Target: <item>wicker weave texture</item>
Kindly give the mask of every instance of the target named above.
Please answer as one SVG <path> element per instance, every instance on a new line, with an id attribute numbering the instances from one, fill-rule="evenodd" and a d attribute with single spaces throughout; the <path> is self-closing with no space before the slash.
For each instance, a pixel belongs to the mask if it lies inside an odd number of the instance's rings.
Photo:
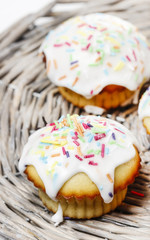
<path id="1" fill-rule="evenodd" d="M 52 240 L 66 239 L 70 240 L 74 239 L 91 240 L 102 239 L 125 240 L 129 239 L 144 240 L 150 239 L 150 150 L 149 152 L 150 142 L 142 130 L 138 130 L 137 105 L 131 105 L 127 108 L 123 108 L 114 112 L 104 113 L 104 116 L 115 119 L 128 127 L 138 138 L 142 147 L 142 157 L 143 161 L 139 176 L 134 183 L 129 188 L 127 196 L 123 204 L 112 213 L 97 219 L 81 221 L 71 220 L 65 220 L 63 224 L 56 228 L 51 221 L 51 213 L 44 208 L 38 197 L 37 190 L 25 179 L 19 174 L 17 166 L 23 147 L 31 133 L 40 127 L 45 125 L 43 117 L 48 123 L 68 113 L 87 114 L 83 109 L 80 109 L 67 102 L 58 92 L 58 88 L 51 83 L 47 78 L 45 69 L 40 57 L 37 56 L 38 50 L 41 43 L 48 32 L 64 20 L 77 14 L 83 14 L 93 12 L 101 12 L 110 13 L 128 20 L 134 23 L 150 40 L 150 0 L 125 0 L 119 1 L 115 0 L 79 1 L 60 0 L 58 1 L 50 1 L 50 4 L 35 14 L 31 14 L 23 18 L 0 35 L 0 138 L 1 142 L 0 147 L 0 239 L 26 239 L 31 240 L 36 239 L 45 240 L 54 239 Z M 134 195 L 131 190 L 143 193 L 144 197 Z M 70 4 L 73 10 L 67 10 L 66 3 Z M 64 10 L 60 12 L 57 7 L 60 3 Z M 40 19 L 44 20 L 43 23 L 38 23 Z"/>

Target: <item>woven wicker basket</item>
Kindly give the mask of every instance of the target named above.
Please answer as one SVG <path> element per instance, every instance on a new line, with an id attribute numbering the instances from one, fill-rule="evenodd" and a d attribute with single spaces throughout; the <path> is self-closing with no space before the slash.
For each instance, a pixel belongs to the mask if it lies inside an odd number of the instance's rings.
<path id="1" fill-rule="evenodd" d="M 52 213 L 45 209 L 39 199 L 37 191 L 30 182 L 24 179 L 18 172 L 17 166 L 23 147 L 26 142 L 29 135 L 36 129 L 45 125 L 43 118 L 48 122 L 58 118 L 62 115 L 77 113 L 87 114 L 84 110 L 76 107 L 66 101 L 58 92 L 58 88 L 51 83 L 47 78 L 44 66 L 37 54 L 40 45 L 48 31 L 64 20 L 76 14 L 83 14 L 91 12 L 105 12 L 113 14 L 128 20 L 137 25 L 142 32 L 150 39 L 150 0 L 104 0 L 91 1 L 81 0 L 68 1 L 66 0 L 61 0 L 57 1 L 51 1 L 50 4 L 35 14 L 28 15 L 12 26 L 0 35 L 0 138 L 1 142 L 0 147 L 0 239 L 26 239 L 31 240 L 36 239 L 45 240 L 54 239 L 52 240 L 66 239 L 70 240 L 74 239 L 91 240 L 102 239 L 125 240 L 129 239 L 144 240 L 150 240 L 150 151 L 148 151 L 150 144 L 146 136 L 142 131 L 137 131 L 137 105 L 133 104 L 125 108 L 122 108 L 112 113 L 105 112 L 103 115 L 117 120 L 125 125 L 134 132 L 143 147 L 143 151 L 142 156 L 143 162 L 139 177 L 137 177 L 135 183 L 130 186 L 124 203 L 113 212 L 100 218 L 82 221 L 66 219 L 60 226 L 56 228 L 51 221 L 51 217 Z M 64 11 L 59 12 L 58 4 L 63 5 Z M 135 195 L 133 191 L 143 193 L 144 197 Z M 70 4 L 73 10 L 67 10 L 66 3 Z M 38 19 L 42 17 L 43 23 Z"/>

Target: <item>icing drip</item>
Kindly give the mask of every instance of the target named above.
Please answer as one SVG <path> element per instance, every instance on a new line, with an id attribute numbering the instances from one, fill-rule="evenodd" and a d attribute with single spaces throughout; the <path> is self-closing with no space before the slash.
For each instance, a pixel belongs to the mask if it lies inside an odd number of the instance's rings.
<path id="1" fill-rule="evenodd" d="M 97 13 L 84 16 L 78 16 L 70 19 L 59 26 L 48 34 L 39 51 L 45 53 L 47 64 L 47 74 L 51 81 L 57 85 L 66 87 L 82 95 L 87 98 L 91 98 L 101 92 L 105 86 L 113 84 L 123 86 L 132 91 L 136 90 L 142 82 L 144 78 L 150 76 L 150 69 L 147 63 L 150 62 L 150 50 L 146 38 L 138 32 L 136 27 L 128 22 L 116 17 L 105 14 Z"/>
<path id="2" fill-rule="evenodd" d="M 61 205 L 59 203 L 58 208 L 58 209 L 56 213 L 52 216 L 51 220 L 54 222 L 55 222 L 55 226 L 58 226 L 62 221 L 63 223 L 63 213 Z"/>
<path id="3" fill-rule="evenodd" d="M 23 173 L 27 165 L 33 165 L 36 169 L 45 186 L 47 195 L 52 199 L 57 201 L 56 197 L 58 192 L 65 182 L 77 173 L 82 172 L 86 173 L 89 177 L 97 186 L 103 199 L 107 203 L 112 202 L 114 191 L 114 172 L 116 167 L 132 159 L 135 155 L 135 150 L 133 144 L 137 146 L 136 140 L 130 132 L 122 125 L 112 120 L 96 116 L 80 116 L 76 115 L 70 116 L 68 113 L 67 118 L 62 117 L 58 120 L 37 131 L 30 136 L 27 144 L 25 145 L 22 156 L 19 163 L 19 170 Z"/>
<path id="4" fill-rule="evenodd" d="M 138 111 L 139 117 L 141 120 L 146 117 L 150 117 L 150 87 L 149 87 L 142 96 L 142 97 L 139 104 Z"/>

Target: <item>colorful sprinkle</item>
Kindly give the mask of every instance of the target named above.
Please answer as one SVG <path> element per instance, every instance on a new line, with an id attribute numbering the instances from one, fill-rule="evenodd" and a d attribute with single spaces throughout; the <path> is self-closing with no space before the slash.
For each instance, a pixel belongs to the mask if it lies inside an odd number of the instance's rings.
<path id="1" fill-rule="evenodd" d="M 105 150 L 105 144 L 102 144 L 101 149 L 101 157 L 104 158 Z"/>
<path id="2" fill-rule="evenodd" d="M 110 182 L 113 183 L 113 181 L 109 173 L 105 175 L 107 176 L 107 177 Z"/>
<path id="3" fill-rule="evenodd" d="M 83 159 L 77 155 L 74 156 L 81 161 L 83 161 Z"/>
<path id="4" fill-rule="evenodd" d="M 138 196 L 144 197 L 144 195 L 145 194 L 141 193 L 131 190 L 131 193 Z"/>
<path id="5" fill-rule="evenodd" d="M 106 137 L 106 134 L 104 133 L 100 134 L 98 134 L 94 136 L 95 141 L 99 141 L 98 140 L 103 138 Z"/>

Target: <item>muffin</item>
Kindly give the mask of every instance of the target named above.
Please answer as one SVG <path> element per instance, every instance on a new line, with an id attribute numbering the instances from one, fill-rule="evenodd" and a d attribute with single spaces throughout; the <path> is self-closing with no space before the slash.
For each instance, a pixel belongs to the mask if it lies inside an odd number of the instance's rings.
<path id="1" fill-rule="evenodd" d="M 35 186 L 39 189 L 39 195 L 45 206 L 56 214 L 52 217 L 55 222 L 61 222 L 64 216 L 80 219 L 98 217 L 116 208 L 124 200 L 127 190 L 127 186 L 133 182 L 138 173 L 140 166 L 140 159 L 138 151 L 138 145 L 135 138 L 132 135 L 124 126 L 112 120 L 96 116 L 81 116 L 68 114 L 66 118 L 62 116 L 59 120 L 52 123 L 32 134 L 24 148 L 22 156 L 19 163 L 19 170 L 27 175 L 28 179 L 33 182 Z"/>
<path id="2" fill-rule="evenodd" d="M 141 98 L 139 103 L 138 110 L 139 120 L 143 122 L 142 123 L 144 127 L 146 130 L 147 134 L 149 134 L 150 136 L 150 83 L 149 86 L 143 94 Z"/>
<path id="3" fill-rule="evenodd" d="M 81 107 L 88 105 L 93 105 L 107 109 L 118 107 L 132 97 L 135 92 L 150 75 L 150 69 L 147 64 L 150 60 L 150 50 L 146 38 L 138 32 L 137 28 L 130 23 L 114 16 L 100 13 L 93 14 L 74 17 L 61 24 L 54 30 L 50 32 L 44 41 L 40 49 L 40 53 L 44 55 L 44 61 L 46 62 L 47 74 L 49 78 L 55 85 L 59 86 L 60 93 L 69 101 L 75 105 Z"/>

